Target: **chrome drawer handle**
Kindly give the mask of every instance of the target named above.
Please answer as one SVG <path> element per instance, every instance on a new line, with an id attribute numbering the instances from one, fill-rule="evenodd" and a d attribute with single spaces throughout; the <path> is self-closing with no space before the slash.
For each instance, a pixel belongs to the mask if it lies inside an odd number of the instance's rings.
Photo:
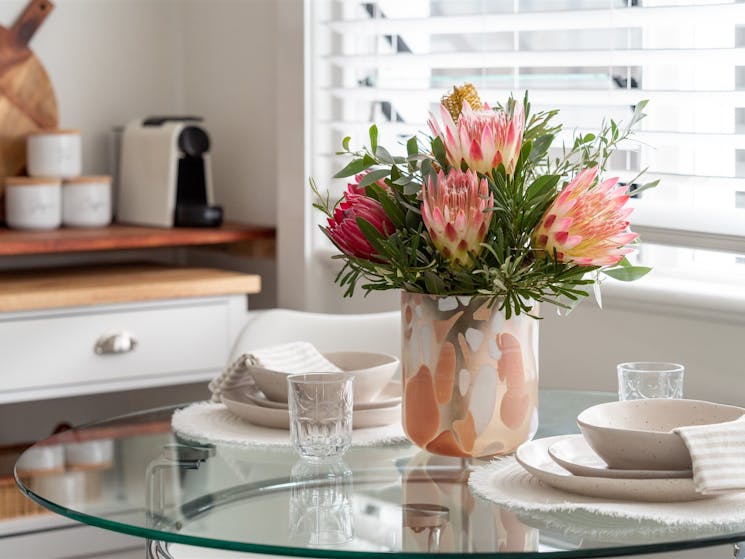
<path id="1" fill-rule="evenodd" d="M 99 355 L 116 354 L 131 352 L 137 347 L 137 341 L 127 332 L 119 332 L 114 334 L 102 336 L 97 341 L 94 348 L 95 353 Z"/>

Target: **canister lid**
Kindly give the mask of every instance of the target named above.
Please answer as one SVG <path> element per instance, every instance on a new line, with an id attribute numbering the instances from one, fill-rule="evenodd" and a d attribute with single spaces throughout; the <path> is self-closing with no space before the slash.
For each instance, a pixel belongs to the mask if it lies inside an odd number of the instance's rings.
<path id="1" fill-rule="evenodd" d="M 102 175 L 100 176 L 85 176 L 73 177 L 64 179 L 63 185 L 83 184 L 88 183 L 102 183 L 111 184 L 111 177 Z"/>
<path id="2" fill-rule="evenodd" d="M 47 129 L 41 130 L 34 132 L 28 134 L 29 137 L 34 136 L 57 135 L 80 135 L 81 131 L 78 129 L 68 128 L 66 129 Z"/>
<path id="3" fill-rule="evenodd" d="M 18 176 L 12 177 L 5 177 L 5 186 L 23 186 L 56 185 L 61 185 L 61 179 L 54 177 L 34 177 Z"/>

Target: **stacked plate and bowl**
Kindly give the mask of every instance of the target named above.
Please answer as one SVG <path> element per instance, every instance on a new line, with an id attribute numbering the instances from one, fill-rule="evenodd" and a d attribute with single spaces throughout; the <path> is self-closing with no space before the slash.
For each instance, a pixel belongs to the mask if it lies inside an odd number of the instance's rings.
<path id="1" fill-rule="evenodd" d="M 380 353 L 345 351 L 341 352 L 324 353 L 323 356 L 341 370 L 353 377 L 353 425 L 355 429 L 388 425 L 401 422 L 401 382 L 392 379 L 399 367 L 399 360 L 396 356 Z M 279 429 L 289 429 L 288 390 L 287 378 L 290 373 L 253 366 L 247 366 L 247 376 L 254 381 L 225 390 L 221 395 L 222 401 L 231 412 L 254 424 Z"/>
<path id="2" fill-rule="evenodd" d="M 710 497 L 696 492 L 692 476 L 691 457 L 682 439 L 674 430 L 685 426 L 717 424 L 736 420 L 745 415 L 745 408 L 703 401 L 679 399 L 642 399 L 604 403 L 584 410 L 576 419 L 582 434 L 550 437 L 524 443 L 516 452 L 516 460 L 537 479 L 552 487 L 573 493 L 599 498 L 666 502 L 695 500 Z"/>

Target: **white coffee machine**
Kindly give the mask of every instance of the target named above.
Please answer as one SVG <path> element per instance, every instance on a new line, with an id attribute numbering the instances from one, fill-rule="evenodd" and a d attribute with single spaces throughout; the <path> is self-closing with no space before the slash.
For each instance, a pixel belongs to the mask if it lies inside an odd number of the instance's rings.
<path id="1" fill-rule="evenodd" d="M 183 226 L 200 227 L 219 226 L 222 222 L 222 208 L 214 206 L 209 149 L 211 140 L 201 123 L 201 117 L 150 117 L 133 121 L 127 124 L 122 132 L 117 201 L 117 222 L 163 227 Z"/>

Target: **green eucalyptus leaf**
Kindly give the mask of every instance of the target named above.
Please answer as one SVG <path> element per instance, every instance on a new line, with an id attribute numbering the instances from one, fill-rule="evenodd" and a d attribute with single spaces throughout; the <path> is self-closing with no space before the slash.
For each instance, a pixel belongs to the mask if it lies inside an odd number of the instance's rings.
<path id="1" fill-rule="evenodd" d="M 381 146 L 377 146 L 377 147 L 374 151 L 376 157 L 383 163 L 391 165 L 396 163 L 391 155 L 385 148 Z"/>
<path id="2" fill-rule="evenodd" d="M 554 140 L 554 136 L 551 134 L 545 134 L 535 139 L 533 143 L 533 148 L 531 152 L 529 160 L 534 163 L 542 159 L 546 154 L 549 148 Z"/>
<path id="3" fill-rule="evenodd" d="M 438 163 L 443 169 L 446 168 L 447 164 L 446 150 L 445 149 L 442 140 L 439 136 L 435 136 L 432 141 L 432 147 L 433 153 Z"/>
<path id="4" fill-rule="evenodd" d="M 422 162 L 421 167 L 421 171 L 423 179 L 427 179 L 425 178 L 432 173 L 433 173 L 433 169 L 431 160 L 429 159 L 424 159 Z"/>
<path id="5" fill-rule="evenodd" d="M 417 229 L 422 222 L 422 216 L 416 212 L 409 209 L 406 213 L 405 222 L 406 226 L 410 229 Z"/>
<path id="6" fill-rule="evenodd" d="M 390 178 L 391 182 L 395 182 L 397 180 L 402 177 L 401 173 L 398 167 L 394 165 L 395 166 L 391 166 L 390 173 Z"/>
<path id="7" fill-rule="evenodd" d="M 403 188 L 404 194 L 408 196 L 413 195 L 417 195 L 421 190 L 421 185 L 417 183 L 413 182 L 408 182 Z"/>
<path id="8" fill-rule="evenodd" d="M 379 185 L 374 184 L 370 187 L 376 189 L 377 193 L 377 199 L 382 206 L 385 212 L 394 224 L 397 230 L 404 226 L 405 216 L 403 209 L 395 203 Z"/>
<path id="9" fill-rule="evenodd" d="M 639 266 L 621 266 L 621 267 L 602 270 L 604 274 L 617 280 L 628 282 L 637 280 L 651 271 L 651 268 Z"/>
<path id="10" fill-rule="evenodd" d="M 363 159 L 354 159 L 342 169 L 335 174 L 333 178 L 343 178 L 355 175 L 365 170 L 374 164 L 374 160 L 366 161 L 364 157 Z"/>
<path id="11" fill-rule="evenodd" d="M 631 193 L 633 196 L 637 196 L 646 190 L 653 188 L 659 185 L 661 179 L 657 179 L 646 183 L 638 187 Z"/>
<path id="12" fill-rule="evenodd" d="M 378 130 L 377 126 L 374 124 L 369 127 L 369 134 L 371 149 L 372 152 L 375 153 L 377 148 Z"/>
<path id="13" fill-rule="evenodd" d="M 416 137 L 412 136 L 407 142 L 406 147 L 407 145 L 407 153 L 409 157 L 417 156 L 418 152 L 418 143 Z"/>
<path id="14" fill-rule="evenodd" d="M 558 175 L 544 175 L 537 178 L 528 188 L 525 195 L 528 200 L 533 200 L 554 192 L 560 178 Z"/>
<path id="15" fill-rule="evenodd" d="M 366 174 L 364 176 L 359 182 L 359 186 L 364 187 L 372 184 L 381 179 L 388 177 L 390 173 L 390 169 L 376 169 L 378 170 L 373 170 Z"/>
<path id="16" fill-rule="evenodd" d="M 345 152 L 348 152 L 349 150 L 349 146 L 351 139 L 351 137 L 350 136 L 346 136 L 343 140 L 342 142 L 342 146 Z"/>

